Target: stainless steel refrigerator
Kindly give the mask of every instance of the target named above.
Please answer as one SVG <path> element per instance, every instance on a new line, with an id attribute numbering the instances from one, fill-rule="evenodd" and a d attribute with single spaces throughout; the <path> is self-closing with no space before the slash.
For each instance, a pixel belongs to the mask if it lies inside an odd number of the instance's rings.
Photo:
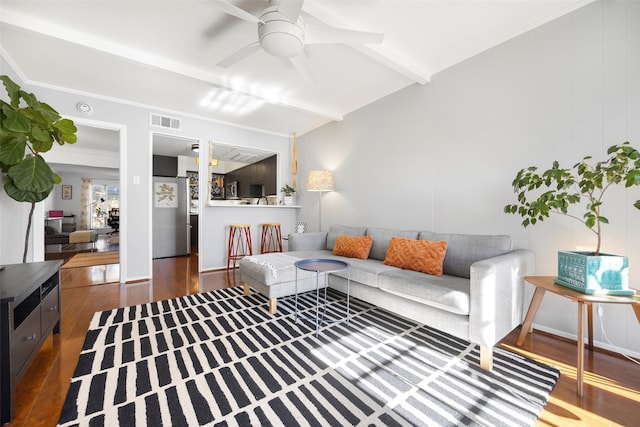
<path id="1" fill-rule="evenodd" d="M 190 238 L 190 196 L 187 178 L 153 177 L 153 258 L 160 258 L 180 256 L 190 254 L 191 245 Z"/>

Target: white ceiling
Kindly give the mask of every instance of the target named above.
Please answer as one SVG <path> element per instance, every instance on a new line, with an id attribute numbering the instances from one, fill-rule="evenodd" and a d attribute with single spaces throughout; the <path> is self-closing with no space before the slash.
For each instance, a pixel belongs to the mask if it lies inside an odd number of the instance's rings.
<path id="1" fill-rule="evenodd" d="M 414 83 L 426 84 L 434 74 L 520 34 L 587 4 L 592 0 L 423 0 L 305 0 L 302 11 L 305 22 L 385 34 L 381 45 L 310 45 L 304 48 L 316 81 L 305 80 L 289 62 L 261 51 L 226 69 L 215 66 L 219 61 L 257 39 L 257 25 L 223 13 L 215 0 L 116 1 L 112 0 L 60 1 L 0 0 L 0 52 L 29 83 L 72 89 L 77 93 L 124 101 L 179 115 L 190 115 L 285 135 L 295 132 L 301 135 L 332 120 L 340 120 L 348 113 Z M 265 0 L 230 0 L 234 4 L 255 15 L 270 4 Z"/>

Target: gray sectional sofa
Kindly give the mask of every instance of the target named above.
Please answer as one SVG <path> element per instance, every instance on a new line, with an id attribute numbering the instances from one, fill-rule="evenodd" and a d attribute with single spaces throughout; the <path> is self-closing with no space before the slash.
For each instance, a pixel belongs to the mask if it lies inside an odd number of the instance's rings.
<path id="1" fill-rule="evenodd" d="M 289 252 L 268 254 L 246 257 L 239 262 L 241 278 L 247 294 L 250 287 L 270 298 L 269 311 L 275 314 L 277 298 L 294 294 L 296 272 L 293 263 L 299 259 L 318 258 L 335 258 L 345 260 L 351 265 L 350 271 L 329 274 L 329 286 L 345 293 L 348 273 L 351 280 L 350 295 L 453 335 L 480 345 L 481 367 L 490 371 L 492 364 L 492 347 L 522 322 L 524 299 L 523 276 L 534 274 L 535 262 L 533 251 L 512 248 L 511 237 L 502 235 L 470 235 L 343 226 L 332 226 L 328 232 L 289 234 Z M 390 266 L 383 263 L 391 237 L 448 242 L 443 265 L 443 276 L 436 276 Z M 335 256 L 331 253 L 339 235 L 358 236 L 368 235 L 374 238 L 368 260 Z M 298 292 L 315 290 L 315 274 L 298 270 Z"/>
<path id="2" fill-rule="evenodd" d="M 53 227 L 49 226 L 45 226 L 45 245 L 64 244 L 69 244 L 69 232 L 59 232 Z"/>

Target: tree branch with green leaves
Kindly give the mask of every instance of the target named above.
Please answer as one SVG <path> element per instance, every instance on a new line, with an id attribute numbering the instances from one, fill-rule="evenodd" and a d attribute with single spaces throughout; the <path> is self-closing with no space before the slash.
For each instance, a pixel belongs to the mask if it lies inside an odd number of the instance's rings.
<path id="1" fill-rule="evenodd" d="M 533 166 L 519 171 L 512 183 L 513 190 L 517 197 L 517 203 L 504 206 L 504 213 L 517 214 L 524 218 L 521 224 L 526 227 L 543 221 L 552 214 L 565 215 L 581 222 L 597 236 L 597 243 L 594 255 L 600 255 L 602 235 L 602 224 L 609 224 L 608 220 L 601 212 L 606 191 L 615 185 L 623 185 L 627 188 L 640 185 L 640 152 L 631 146 L 629 142 L 611 146 L 607 151 L 608 159 L 593 164 L 589 162 L 593 157 L 585 157 L 571 168 L 561 168 L 558 162 L 554 161 L 551 168 L 541 173 Z M 580 217 L 569 212 L 570 205 L 586 202 L 584 214 Z M 636 200 L 633 206 L 640 210 L 640 200 Z"/>

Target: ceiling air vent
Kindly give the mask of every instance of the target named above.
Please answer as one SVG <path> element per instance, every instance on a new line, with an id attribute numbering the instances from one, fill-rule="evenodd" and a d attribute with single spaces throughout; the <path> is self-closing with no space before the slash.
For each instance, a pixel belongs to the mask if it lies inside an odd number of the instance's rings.
<path id="1" fill-rule="evenodd" d="M 164 116 L 151 113 L 151 125 L 175 130 L 181 130 L 181 119 L 172 117 Z"/>
<path id="2" fill-rule="evenodd" d="M 254 160 L 257 156 L 256 154 L 250 153 L 245 153 L 241 152 L 234 155 L 229 159 L 231 160 L 241 162 L 250 162 Z"/>

